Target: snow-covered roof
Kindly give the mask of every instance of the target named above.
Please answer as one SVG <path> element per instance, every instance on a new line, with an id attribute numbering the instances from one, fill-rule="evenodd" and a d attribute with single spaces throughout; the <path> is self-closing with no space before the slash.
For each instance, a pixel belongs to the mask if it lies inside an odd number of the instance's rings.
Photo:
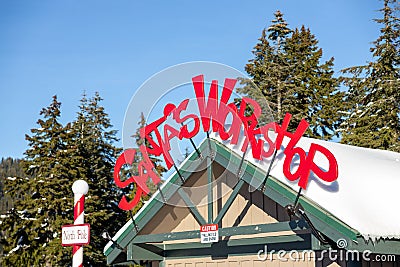
<path id="1" fill-rule="evenodd" d="M 307 152 L 312 143 L 318 144 L 330 150 L 337 160 L 339 175 L 337 180 L 332 183 L 326 183 L 319 179 L 311 179 L 306 190 L 301 191 L 303 195 L 312 200 L 354 229 L 358 230 L 365 239 L 395 238 L 400 240 L 400 214 L 397 209 L 400 202 L 400 153 L 381 150 L 364 148 L 303 137 L 296 146 L 301 147 Z M 291 182 L 283 174 L 284 157 L 282 148 L 278 153 L 270 174 L 298 192 L 299 187 L 297 181 Z M 246 159 L 261 168 L 266 169 L 269 165 L 269 161 L 257 161 L 252 158 L 251 153 L 246 153 Z M 314 161 L 321 167 L 328 169 L 328 162 L 322 154 L 317 153 Z M 232 146 L 227 142 L 221 142 L 241 156 L 241 145 Z M 288 140 L 284 140 L 282 147 L 286 147 Z M 214 138 L 220 139 L 215 135 Z"/>

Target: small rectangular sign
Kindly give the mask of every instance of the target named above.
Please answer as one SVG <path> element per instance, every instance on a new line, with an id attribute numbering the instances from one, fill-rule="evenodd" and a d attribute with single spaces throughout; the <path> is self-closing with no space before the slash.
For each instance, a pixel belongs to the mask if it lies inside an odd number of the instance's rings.
<path id="1" fill-rule="evenodd" d="M 202 225 L 200 229 L 201 244 L 202 243 L 209 243 L 218 242 L 219 238 L 218 231 L 218 224 L 209 224 L 205 225 Z"/>
<path id="2" fill-rule="evenodd" d="M 80 224 L 78 225 L 66 225 L 62 226 L 62 246 L 84 245 L 85 245 L 89 244 L 90 240 L 90 224 Z"/>

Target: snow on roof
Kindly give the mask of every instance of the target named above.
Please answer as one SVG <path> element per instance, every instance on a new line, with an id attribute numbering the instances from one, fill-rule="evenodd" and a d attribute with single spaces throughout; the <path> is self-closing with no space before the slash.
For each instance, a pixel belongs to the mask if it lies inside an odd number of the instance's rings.
<path id="1" fill-rule="evenodd" d="M 400 183 L 400 153 L 381 150 L 364 148 L 303 137 L 296 146 L 308 151 L 312 142 L 316 143 L 330 150 L 337 160 L 339 173 L 338 180 L 328 184 L 317 177 L 310 179 L 307 189 L 302 191 L 303 195 L 312 200 L 354 229 L 358 230 L 366 240 L 370 239 L 374 241 L 381 238 L 393 238 L 400 239 L 400 213 L 398 212 Z M 283 175 L 283 164 L 285 156 L 282 148 L 278 153 L 270 174 L 298 192 L 299 187 L 297 181 L 291 182 Z M 269 159 L 261 162 L 253 159 L 250 151 L 246 155 L 246 159 L 266 171 L 270 163 Z M 328 162 L 321 153 L 317 153 L 314 162 L 322 168 L 328 169 Z M 232 146 L 227 142 L 222 142 L 226 146 L 241 156 L 241 145 Z M 282 147 L 287 147 L 288 140 L 284 140 Z M 218 140 L 218 136 L 212 136 Z"/>

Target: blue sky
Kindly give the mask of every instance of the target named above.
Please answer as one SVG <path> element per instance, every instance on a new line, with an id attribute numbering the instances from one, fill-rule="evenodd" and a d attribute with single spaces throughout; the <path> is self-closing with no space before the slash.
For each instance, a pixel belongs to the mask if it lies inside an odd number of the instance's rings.
<path id="1" fill-rule="evenodd" d="M 316 0 L 222 1 L 146 1 L 120 0 L 116 1 L 90 0 L 79 1 L 29 0 L 2 0 L 0 5 L 0 157 L 22 157 L 27 145 L 24 137 L 36 124 L 40 110 L 51 102 L 51 97 L 56 94 L 62 103 L 62 123 L 74 120 L 81 95 L 85 91 L 90 97 L 97 90 L 104 99 L 103 104 L 120 136 L 125 112 L 131 98 L 137 88 L 151 76 L 165 68 L 180 63 L 198 60 L 223 63 L 242 71 L 248 60 L 252 58 L 251 50 L 260 36 L 262 29 L 270 25 L 274 12 L 278 9 L 282 11 L 291 28 L 306 26 L 315 34 L 324 53 L 324 60 L 335 56 L 335 70 L 362 64 L 371 59 L 370 45 L 379 35 L 379 25 L 372 20 L 382 16 L 377 10 L 383 5 L 382 1 L 349 0 L 326 1 Z"/>

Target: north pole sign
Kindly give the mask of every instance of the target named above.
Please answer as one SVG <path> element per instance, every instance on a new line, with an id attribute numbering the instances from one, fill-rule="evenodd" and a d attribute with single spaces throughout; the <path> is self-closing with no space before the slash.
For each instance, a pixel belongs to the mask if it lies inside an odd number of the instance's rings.
<path id="1" fill-rule="evenodd" d="M 85 245 L 89 244 L 90 240 L 90 224 L 80 224 L 78 225 L 66 225 L 62 226 L 62 246 L 84 245 Z"/>

